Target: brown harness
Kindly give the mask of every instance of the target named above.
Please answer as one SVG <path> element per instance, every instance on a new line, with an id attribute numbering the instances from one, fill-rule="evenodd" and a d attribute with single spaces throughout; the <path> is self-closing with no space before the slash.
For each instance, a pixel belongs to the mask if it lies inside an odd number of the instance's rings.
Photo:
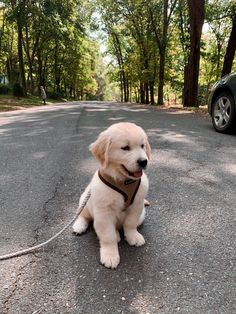
<path id="1" fill-rule="evenodd" d="M 124 198 L 125 203 L 125 207 L 124 210 L 133 203 L 134 200 L 139 188 L 141 181 L 141 179 L 137 180 L 127 179 L 124 181 L 115 181 L 113 178 L 106 174 L 101 172 L 99 169 L 98 174 L 98 175 L 102 182 L 108 186 L 109 187 L 121 194 Z"/>

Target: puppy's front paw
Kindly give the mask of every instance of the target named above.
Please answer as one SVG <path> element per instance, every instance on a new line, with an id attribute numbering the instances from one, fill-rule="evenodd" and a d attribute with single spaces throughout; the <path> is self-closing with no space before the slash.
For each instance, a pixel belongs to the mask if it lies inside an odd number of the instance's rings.
<path id="1" fill-rule="evenodd" d="M 145 240 L 143 236 L 136 230 L 134 231 L 128 232 L 125 234 L 125 238 L 126 240 L 129 244 L 129 245 L 133 246 L 137 246 L 137 247 L 141 246 L 145 244 Z"/>
<path id="2" fill-rule="evenodd" d="M 118 265 L 120 261 L 120 257 L 118 251 L 118 249 L 102 247 L 100 249 L 100 260 L 101 264 L 108 268 L 115 269 Z"/>
<path id="3" fill-rule="evenodd" d="M 73 229 L 73 231 L 76 235 L 81 234 L 85 232 L 88 226 L 88 221 L 83 217 L 79 216 L 79 217 L 75 222 L 72 227 Z"/>

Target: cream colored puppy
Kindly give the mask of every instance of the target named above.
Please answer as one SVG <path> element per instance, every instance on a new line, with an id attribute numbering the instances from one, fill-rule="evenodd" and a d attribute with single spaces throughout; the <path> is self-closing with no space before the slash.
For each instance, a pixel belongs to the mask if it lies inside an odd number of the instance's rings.
<path id="1" fill-rule="evenodd" d="M 85 232 L 88 226 L 89 222 L 93 220 L 95 230 L 100 242 L 100 260 L 103 265 L 109 268 L 116 268 L 120 261 L 117 243 L 120 241 L 119 229 L 123 228 L 126 241 L 133 246 L 142 246 L 145 242 L 144 237 L 138 232 L 137 227 L 143 222 L 145 215 L 144 203 L 148 188 L 148 181 L 147 177 L 143 171 L 145 169 L 150 158 L 151 151 L 147 136 L 142 128 L 132 123 L 124 122 L 111 125 L 108 129 L 101 133 L 95 142 L 90 145 L 90 150 L 95 157 L 99 162 L 99 169 L 94 175 L 90 183 L 81 197 L 80 202 L 81 205 L 88 191 L 91 190 L 91 196 L 83 210 L 73 226 L 74 233 L 79 234 Z"/>

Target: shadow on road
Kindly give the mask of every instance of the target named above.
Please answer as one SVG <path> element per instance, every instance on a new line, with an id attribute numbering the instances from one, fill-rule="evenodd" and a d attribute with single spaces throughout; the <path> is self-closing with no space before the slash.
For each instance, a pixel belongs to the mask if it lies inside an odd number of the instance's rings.
<path id="1" fill-rule="evenodd" d="M 13 309 L 18 307 L 21 311 L 34 310 L 52 313 L 229 313 L 233 307 L 233 296 L 234 222 L 235 194 L 234 190 L 236 150 L 236 136 L 223 135 L 215 133 L 206 120 L 189 114 L 144 108 L 105 106 L 99 104 L 86 107 L 80 112 L 75 105 L 68 109 L 27 113 L 20 118 L 8 116 L 7 121 L 0 124 L 1 146 L 5 150 L 0 152 L 1 162 L 0 186 L 7 191 L 7 198 L 3 199 L 1 227 L 1 240 L 4 244 L 0 251 L 16 248 L 24 242 L 31 243 L 30 239 L 39 242 L 60 229 L 74 214 L 81 193 L 88 183 L 97 166 L 88 149 L 88 145 L 95 140 L 98 134 L 111 124 L 120 121 L 128 121 L 137 123 L 145 129 L 149 137 L 152 148 L 152 160 L 147 171 L 150 181 L 149 199 L 152 205 L 148 208 L 145 224 L 140 229 L 146 240 L 146 246 L 139 248 L 128 247 L 123 238 L 119 246 L 121 258 L 121 262 L 116 271 L 108 270 L 99 264 L 99 247 L 97 238 L 91 227 L 84 236 L 76 237 L 70 231 L 66 233 L 56 242 L 36 254 L 33 258 L 34 262 L 21 277 L 24 287 L 23 292 L 17 289 L 14 293 Z M 14 220 L 13 215 L 18 217 L 11 229 L 8 222 Z M 11 240 L 16 227 L 19 235 Z M 17 301 L 22 294 L 28 298 Z"/>

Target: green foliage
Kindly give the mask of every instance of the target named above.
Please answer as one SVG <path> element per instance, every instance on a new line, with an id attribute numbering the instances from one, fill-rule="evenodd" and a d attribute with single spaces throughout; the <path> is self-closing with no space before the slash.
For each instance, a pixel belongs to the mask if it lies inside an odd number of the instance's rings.
<path id="1" fill-rule="evenodd" d="M 84 0 L 68 0 L 63 2 L 58 0 L 18 1 L 4 0 L 0 6 L 0 73 L 7 73 L 8 79 L 12 85 L 18 80 L 22 83 L 22 75 L 19 60 L 20 60 L 18 43 L 19 35 L 22 40 L 23 59 L 24 75 L 27 80 L 26 85 L 27 91 L 33 94 L 37 94 L 40 85 L 46 86 L 47 91 L 52 93 L 61 95 L 65 97 L 82 98 L 86 98 L 87 93 L 96 93 L 97 85 L 95 78 L 94 66 L 99 58 L 99 54 L 94 52 L 99 50 L 97 43 L 89 37 L 89 31 L 90 24 L 93 8 Z M 19 34 L 19 26 L 22 31 L 21 36 Z"/>
<path id="2" fill-rule="evenodd" d="M 38 94 L 39 85 L 45 86 L 48 94 L 56 98 L 63 98 L 86 99 L 136 101 L 149 103 L 153 101 L 157 102 L 160 91 L 164 90 L 164 100 L 170 100 L 171 96 L 176 100 L 181 99 L 184 82 L 184 72 L 188 60 L 190 39 L 189 32 L 188 2 L 184 0 L 139 0 L 133 1 L 121 0 L 117 1 L 109 0 L 68 0 L 64 1 L 56 0 L 19 1 L 5 0 L 0 2 L 0 74 L 7 74 L 8 79 L 11 87 L 18 81 L 23 86 L 22 75 L 26 80 L 26 90 L 32 94 Z M 199 85 L 204 87 L 204 92 L 200 86 L 199 95 L 202 104 L 206 101 L 208 87 L 220 76 L 235 9 L 235 0 L 207 0 L 206 5 L 206 22 L 201 45 L 201 56 Z M 99 41 L 105 43 L 106 51 L 106 59 L 99 53 Z M 22 58 L 24 74 L 22 74 L 19 51 L 19 37 L 22 41 L 21 47 L 23 52 Z M 5 88 L 0 86 L 0 94 Z M 232 69 L 236 69 L 235 61 Z"/>

